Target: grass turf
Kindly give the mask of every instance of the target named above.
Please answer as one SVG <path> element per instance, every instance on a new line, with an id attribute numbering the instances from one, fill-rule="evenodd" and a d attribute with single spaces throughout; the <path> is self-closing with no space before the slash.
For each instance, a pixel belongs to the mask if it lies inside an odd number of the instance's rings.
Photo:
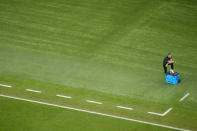
<path id="1" fill-rule="evenodd" d="M 96 92 L 90 97 L 94 98 L 98 95 L 104 95 L 103 100 L 109 101 L 108 96 L 113 96 L 117 99 L 111 101 L 118 101 L 121 105 L 126 101 L 127 104 L 134 107 L 133 100 L 141 101 L 135 106 L 144 109 L 140 103 L 148 103 L 147 108 L 156 103 L 155 112 L 173 105 L 181 110 L 178 114 L 191 111 L 185 119 L 182 114 L 180 120 L 186 123 L 186 127 L 196 128 L 195 119 L 192 115 L 196 116 L 197 102 L 197 91 L 196 87 L 197 73 L 196 67 L 197 63 L 196 56 L 197 49 L 195 44 L 197 31 L 196 25 L 197 21 L 196 15 L 197 9 L 197 3 L 193 0 L 167 1 L 169 0 L 144 0 L 120 1 L 116 0 L 110 1 L 90 0 L 72 0 L 62 1 L 58 0 L 54 1 L 44 0 L 40 1 L 9 0 L 0 2 L 0 67 L 1 83 L 9 82 L 12 84 L 20 78 L 18 87 L 22 84 L 30 87 L 33 82 L 39 81 L 43 83 L 50 83 L 62 86 L 62 93 L 64 88 L 71 87 L 80 95 L 81 89 L 88 90 L 83 95 L 84 98 L 88 97 L 91 91 Z M 172 52 L 176 61 L 175 70 L 181 73 L 182 83 L 175 86 L 166 84 L 162 68 L 162 62 L 163 58 L 168 52 Z M 21 87 L 11 92 L 3 89 L 0 91 L 5 93 L 23 95 L 17 91 L 22 91 L 25 87 Z M 178 100 L 187 92 L 191 93 L 187 101 L 180 104 Z M 155 116 L 144 116 L 146 120 L 152 120 Z M 175 118 L 168 118 L 163 121 L 171 121 L 171 119 L 179 120 Z M 109 107 L 108 112 L 113 112 L 113 108 Z M 20 81 L 29 80 L 26 84 Z M 51 91 L 45 95 L 52 95 Z M 175 125 L 182 125 L 175 121 Z M 137 117 L 136 115 L 127 113 L 132 116 Z M 75 95 L 72 91 L 70 95 Z M 159 117 L 154 121 L 159 121 Z M 138 115 L 141 113 L 134 112 Z M 124 102 L 120 100 L 124 98 Z M 105 111 L 105 108 L 100 110 Z"/>
<path id="2" fill-rule="evenodd" d="M 14 100 L 9 100 L 6 98 L 0 98 L 1 103 L 0 104 L 1 108 L 0 112 L 1 114 L 0 121 L 5 123 L 5 124 L 0 126 L 0 130 L 7 131 L 13 130 L 16 131 L 26 130 L 31 131 L 52 131 L 56 130 L 77 131 L 87 130 L 100 131 L 110 131 L 108 130 L 118 131 L 123 130 L 121 131 L 132 130 L 140 131 L 143 130 L 159 130 L 164 131 L 168 130 L 166 128 L 151 126 L 128 121 L 111 118 L 102 116 L 85 113 L 78 112 L 70 110 L 61 109 L 54 107 L 50 107 L 33 103 L 34 104 L 22 101 Z M 16 112 L 14 114 L 10 113 L 12 112 Z"/>

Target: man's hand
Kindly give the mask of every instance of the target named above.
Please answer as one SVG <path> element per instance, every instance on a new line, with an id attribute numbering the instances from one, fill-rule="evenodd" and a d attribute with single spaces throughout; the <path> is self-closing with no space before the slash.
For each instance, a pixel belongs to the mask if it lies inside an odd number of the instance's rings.
<path id="1" fill-rule="evenodd" d="M 175 61 L 173 61 L 172 59 L 168 61 L 168 65 L 169 64 L 175 63 Z"/>
<path id="2" fill-rule="evenodd" d="M 165 66 L 167 67 L 168 66 L 168 62 Z"/>

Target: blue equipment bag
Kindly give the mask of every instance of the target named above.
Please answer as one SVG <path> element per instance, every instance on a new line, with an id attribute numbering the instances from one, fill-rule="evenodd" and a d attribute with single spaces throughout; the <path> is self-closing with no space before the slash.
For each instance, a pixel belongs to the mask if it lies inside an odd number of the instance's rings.
<path id="1" fill-rule="evenodd" d="M 168 72 L 166 75 L 166 82 L 172 84 L 178 84 L 179 82 L 180 77 L 179 73 L 176 72 L 172 73 Z"/>

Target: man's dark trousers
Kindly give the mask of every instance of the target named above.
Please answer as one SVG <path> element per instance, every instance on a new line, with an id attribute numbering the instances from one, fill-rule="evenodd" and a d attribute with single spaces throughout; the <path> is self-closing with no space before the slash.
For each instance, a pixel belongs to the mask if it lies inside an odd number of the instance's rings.
<path id="1" fill-rule="evenodd" d="M 167 73 L 167 69 L 166 65 L 163 65 L 165 75 Z M 167 65 L 171 65 L 171 69 L 174 69 L 173 63 Z"/>

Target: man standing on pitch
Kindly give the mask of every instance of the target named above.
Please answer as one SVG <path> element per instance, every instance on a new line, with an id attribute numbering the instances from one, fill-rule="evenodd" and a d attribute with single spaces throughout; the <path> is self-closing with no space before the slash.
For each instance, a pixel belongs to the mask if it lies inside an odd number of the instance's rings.
<path id="1" fill-rule="evenodd" d="M 174 69 L 174 65 L 173 64 L 176 62 L 172 60 L 172 56 L 171 53 L 168 53 L 168 56 L 165 57 L 163 61 L 163 66 L 165 74 L 167 73 L 167 69 L 168 65 L 171 65 L 171 69 L 173 70 Z"/>

